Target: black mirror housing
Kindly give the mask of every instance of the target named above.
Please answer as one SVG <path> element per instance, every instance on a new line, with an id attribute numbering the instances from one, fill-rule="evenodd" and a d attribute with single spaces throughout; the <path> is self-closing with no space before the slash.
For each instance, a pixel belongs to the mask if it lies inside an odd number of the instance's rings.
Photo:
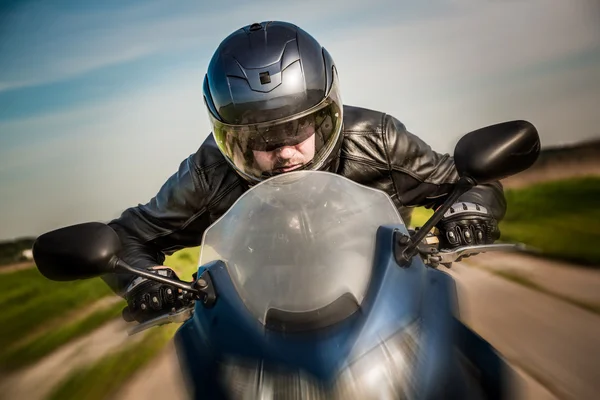
<path id="1" fill-rule="evenodd" d="M 455 165 L 460 176 L 469 178 L 477 184 L 481 184 L 505 178 L 525 170 L 533 165 L 540 153 L 540 140 L 537 130 L 531 123 L 521 120 L 516 120 L 497 124 L 482 128 L 467 134 L 460 139 L 455 148 L 454 155 Z"/>
<path id="2" fill-rule="evenodd" d="M 92 278 L 114 271 L 117 259 L 116 255 L 121 248 L 121 242 L 116 232 L 106 224 L 95 222 L 89 222 L 70 226 L 52 231 L 39 236 L 34 243 L 32 251 L 34 260 L 38 269 L 42 275 L 51 280 L 58 281 L 67 281 Z"/>

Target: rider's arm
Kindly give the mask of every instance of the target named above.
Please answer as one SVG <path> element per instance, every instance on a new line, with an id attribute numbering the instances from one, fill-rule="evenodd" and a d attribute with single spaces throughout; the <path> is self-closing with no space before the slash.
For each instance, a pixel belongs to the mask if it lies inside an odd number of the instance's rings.
<path id="1" fill-rule="evenodd" d="M 240 182 L 231 175 L 225 160 L 209 137 L 197 152 L 181 162 L 178 170 L 162 186 L 156 196 L 147 203 L 126 209 L 118 219 L 113 220 L 109 224 L 119 235 L 122 245 L 122 250 L 119 256 L 130 265 L 140 268 L 148 268 L 163 264 L 165 256 L 183 248 L 201 245 L 202 234 L 218 215 L 223 198 L 238 188 Z M 134 276 L 127 274 L 111 274 L 103 277 L 106 283 L 117 293 L 121 295 Z"/>
<path id="2" fill-rule="evenodd" d="M 204 211 L 206 196 L 202 195 L 200 178 L 196 171 L 193 154 L 181 163 L 178 171 L 169 178 L 160 189 L 156 196 L 147 203 L 126 209 L 120 217 L 108 223 L 119 235 L 122 245 L 122 250 L 118 256 L 130 265 L 139 268 L 148 268 L 163 264 L 166 255 L 184 247 L 197 245 L 201 239 L 202 232 L 208 226 L 207 215 Z M 116 293 L 121 294 L 134 276 L 127 274 L 111 274 L 103 277 L 105 281 Z"/>
<path id="3" fill-rule="evenodd" d="M 405 207 L 424 206 L 428 208 L 436 208 L 442 204 L 452 190 L 459 177 L 452 157 L 447 154 L 441 154 L 432 150 L 430 146 L 421 139 L 408 131 L 404 125 L 394 117 L 386 115 L 384 122 L 385 143 L 390 171 L 399 199 Z M 462 195 L 458 201 L 475 203 L 485 206 L 496 220 L 500 221 L 504 217 L 506 210 L 506 203 L 502 186 L 499 181 L 487 184 L 479 185 Z"/>

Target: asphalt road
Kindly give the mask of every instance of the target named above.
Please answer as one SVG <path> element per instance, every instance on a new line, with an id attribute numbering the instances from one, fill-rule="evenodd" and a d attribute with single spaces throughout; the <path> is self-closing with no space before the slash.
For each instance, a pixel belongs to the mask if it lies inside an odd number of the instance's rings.
<path id="1" fill-rule="evenodd" d="M 496 276 L 487 271 L 460 263 L 453 267 L 451 273 L 457 281 L 462 319 L 500 351 L 511 364 L 521 369 L 558 399 L 600 399 L 600 316 L 559 299 Z"/>
<path id="2" fill-rule="evenodd" d="M 565 399 L 590 400 L 600 398 L 600 316 L 575 306 L 557 298 L 523 286 L 500 277 L 480 268 L 458 262 L 449 272 L 457 282 L 462 319 L 477 332 L 497 348 L 515 369 L 518 375 L 515 399 Z M 116 397 L 120 400 L 131 400 L 150 397 L 161 399 L 163 395 L 173 399 L 186 399 L 173 348 L 169 347 L 154 364 L 140 372 Z M 578 281 L 587 288 L 591 279 L 600 279 L 600 272 L 590 277 L 589 270 L 570 269 L 565 266 L 562 270 L 548 269 L 553 273 L 570 282 L 570 292 L 578 292 L 571 284 Z M 522 269 L 529 269 L 534 263 L 526 257 L 516 256 L 507 261 L 506 255 L 502 255 L 510 268 L 518 268 L 518 264 L 522 263 Z M 537 274 L 545 267 L 537 261 Z M 488 255 L 487 264 L 492 264 Z M 474 262 L 474 256 L 468 262 Z M 553 264 L 552 268 L 560 268 Z M 579 279 L 580 275 L 587 279 Z"/>

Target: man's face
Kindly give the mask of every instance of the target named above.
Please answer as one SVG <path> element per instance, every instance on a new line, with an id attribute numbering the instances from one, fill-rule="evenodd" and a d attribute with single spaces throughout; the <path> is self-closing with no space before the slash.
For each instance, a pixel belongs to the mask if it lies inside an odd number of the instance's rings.
<path id="1" fill-rule="evenodd" d="M 261 151 L 253 150 L 255 160 L 259 167 L 263 171 L 270 171 L 278 173 L 288 172 L 299 168 L 311 161 L 315 155 L 315 133 L 300 143 L 293 146 L 284 146 L 271 151 Z"/>

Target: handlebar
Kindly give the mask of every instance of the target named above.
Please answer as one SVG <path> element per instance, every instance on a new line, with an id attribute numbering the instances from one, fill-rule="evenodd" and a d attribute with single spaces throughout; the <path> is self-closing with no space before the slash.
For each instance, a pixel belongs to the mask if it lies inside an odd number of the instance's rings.
<path id="1" fill-rule="evenodd" d="M 526 249 L 526 246 L 522 244 L 492 244 L 468 246 L 464 246 L 453 249 L 437 249 L 437 246 L 432 246 L 425 240 L 423 244 L 425 247 L 419 247 L 419 251 L 425 263 L 436 268 L 440 263 L 447 266 L 463 257 L 480 253 L 498 251 L 522 251 Z M 151 327 L 165 324 L 183 322 L 189 319 L 193 314 L 195 302 L 191 302 L 189 306 L 164 314 L 153 319 L 137 325 L 128 331 L 129 336 L 138 333 Z M 188 290 L 192 289 L 190 294 L 190 300 L 198 299 L 198 287 L 203 292 L 208 288 L 204 279 L 200 279 L 195 282 L 186 282 L 180 281 L 170 278 L 160 277 L 155 274 L 150 273 L 129 267 L 127 270 L 160 282 L 172 284 L 180 288 L 184 287 Z M 214 300 L 214 295 L 211 283 L 210 290 L 204 300 Z M 204 273 L 202 278 L 209 279 Z M 438 239 L 433 235 L 429 237 Z M 198 286 L 199 281 L 204 282 Z"/>

